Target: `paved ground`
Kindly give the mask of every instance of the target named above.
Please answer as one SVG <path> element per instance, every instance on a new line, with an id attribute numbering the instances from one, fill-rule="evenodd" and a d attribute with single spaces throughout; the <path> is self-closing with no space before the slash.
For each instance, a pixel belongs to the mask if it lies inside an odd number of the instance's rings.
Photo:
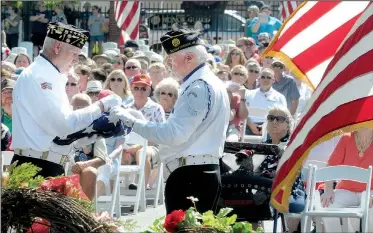
<path id="1" fill-rule="evenodd" d="M 122 216 L 122 219 L 134 219 L 137 223 L 138 227 L 133 231 L 137 232 L 141 232 L 147 230 L 147 227 L 152 224 L 155 219 L 160 217 L 165 216 L 166 213 L 164 205 L 161 205 L 156 208 L 152 207 L 153 206 L 148 206 L 145 212 L 141 212 L 136 215 L 132 215 L 130 214 L 126 216 Z M 273 232 L 273 221 L 266 221 L 265 220 L 264 225 L 265 232 Z M 281 228 L 280 227 L 281 225 L 279 220 L 278 224 L 278 228 L 277 232 L 281 232 Z"/>

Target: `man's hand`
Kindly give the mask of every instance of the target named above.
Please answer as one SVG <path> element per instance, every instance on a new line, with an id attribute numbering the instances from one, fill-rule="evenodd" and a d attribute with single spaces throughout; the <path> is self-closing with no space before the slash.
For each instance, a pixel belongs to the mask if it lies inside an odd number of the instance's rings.
<path id="1" fill-rule="evenodd" d="M 373 196 L 371 196 L 370 199 L 369 204 L 369 208 L 372 208 L 373 206 Z"/>
<path id="2" fill-rule="evenodd" d="M 333 204 L 335 196 L 334 191 L 335 190 L 331 190 L 325 189 L 325 191 L 321 196 L 321 203 L 323 208 L 325 208 L 329 206 L 331 204 Z"/>
<path id="3" fill-rule="evenodd" d="M 73 144 L 73 146 L 76 148 L 81 148 L 85 146 L 93 143 L 97 141 L 98 140 L 102 139 L 103 138 L 96 135 L 94 135 L 90 137 L 86 137 L 76 140 Z"/>
<path id="4" fill-rule="evenodd" d="M 99 101 L 103 104 L 104 108 L 104 110 L 105 112 L 110 110 L 111 109 L 116 106 L 120 106 L 122 103 L 122 99 L 117 95 L 110 95 L 108 96 L 103 98 Z"/>
<path id="5" fill-rule="evenodd" d="M 123 108 L 119 106 L 115 107 L 113 107 L 110 111 L 110 116 L 116 117 L 117 118 L 122 121 L 125 125 L 129 127 L 133 127 L 134 123 L 135 123 L 136 119 L 128 110 Z"/>
<path id="6" fill-rule="evenodd" d="M 72 167 L 72 172 L 75 174 L 81 174 L 84 169 L 88 167 L 88 166 L 87 162 L 79 162 L 75 163 Z"/>

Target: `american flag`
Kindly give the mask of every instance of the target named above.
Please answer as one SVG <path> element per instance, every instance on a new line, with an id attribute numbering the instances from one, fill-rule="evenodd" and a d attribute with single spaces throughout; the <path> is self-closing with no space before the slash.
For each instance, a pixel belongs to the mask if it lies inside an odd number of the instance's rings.
<path id="1" fill-rule="evenodd" d="M 373 58 L 373 2 L 368 2 L 368 6 L 349 31 L 337 51 L 334 57 L 328 65 L 319 85 L 312 96 L 305 111 L 305 114 L 296 128 L 291 137 L 287 147 L 279 163 L 277 173 L 273 184 L 271 202 L 280 212 L 287 212 L 288 208 L 288 201 L 292 185 L 303 163 L 306 159 L 310 150 L 319 144 L 343 133 L 355 131 L 363 127 L 373 127 L 373 68 L 372 64 Z"/>
<path id="2" fill-rule="evenodd" d="M 369 1 L 309 1 L 301 4 L 293 15 L 287 19 L 262 56 L 268 56 L 277 57 L 283 61 L 294 76 L 306 82 L 313 89 L 317 87 L 326 68 L 332 59 L 341 43 L 356 21 L 369 3 Z"/>
<path id="3" fill-rule="evenodd" d="M 280 19 L 282 22 L 286 20 L 293 12 L 297 7 L 298 3 L 298 1 L 281 1 L 280 4 L 279 9 L 280 15 Z"/>
<path id="4" fill-rule="evenodd" d="M 125 126 L 122 121 L 119 121 L 116 117 L 111 117 L 108 112 L 104 112 L 101 117 L 93 121 L 91 125 L 86 128 L 74 133 L 67 136 L 63 138 L 57 137 L 54 138 L 53 142 L 58 145 L 69 145 L 75 141 L 82 138 L 86 137 L 90 137 L 94 135 L 100 136 L 104 138 L 108 138 L 120 136 L 125 136 L 129 134 L 132 130 L 132 128 Z"/>
<path id="5" fill-rule="evenodd" d="M 140 12 L 141 6 L 139 1 L 115 1 L 114 6 L 114 10 L 115 18 L 117 25 L 121 30 L 119 45 L 124 45 L 125 41 L 129 40 L 129 39 L 133 40 L 137 40 L 139 37 Z"/>

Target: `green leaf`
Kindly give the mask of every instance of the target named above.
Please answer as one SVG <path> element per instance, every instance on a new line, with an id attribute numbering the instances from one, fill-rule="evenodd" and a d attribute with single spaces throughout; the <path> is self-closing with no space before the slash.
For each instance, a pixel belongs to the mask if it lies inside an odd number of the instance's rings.
<path id="1" fill-rule="evenodd" d="M 217 215 L 218 218 L 226 217 L 233 209 L 231 208 L 222 208 Z"/>

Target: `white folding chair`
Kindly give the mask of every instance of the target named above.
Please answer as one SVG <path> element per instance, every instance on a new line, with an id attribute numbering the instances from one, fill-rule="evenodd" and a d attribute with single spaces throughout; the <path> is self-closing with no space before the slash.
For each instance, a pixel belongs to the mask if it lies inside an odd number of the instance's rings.
<path id="1" fill-rule="evenodd" d="M 309 184 L 311 183 L 312 175 L 312 165 L 306 165 L 308 166 L 303 166 L 301 172 L 303 176 L 303 179 L 307 181 L 306 194 L 306 200 L 305 209 L 303 212 L 299 213 L 280 213 L 282 214 L 284 218 L 294 218 L 301 219 L 301 226 L 304 226 L 305 224 L 306 219 L 305 219 L 303 214 L 305 211 L 305 210 L 309 208 L 309 197 L 311 190 L 311 188 Z M 272 232 L 276 232 L 277 231 L 277 224 L 274 224 L 276 227 L 274 227 L 274 231 Z M 277 222 L 278 219 L 277 218 L 273 220 Z M 285 225 L 284 229 L 288 228 Z M 285 222 L 286 224 L 286 221 L 282 221 L 283 223 Z"/>
<path id="2" fill-rule="evenodd" d="M 368 215 L 372 173 L 372 165 L 367 169 L 351 166 L 347 166 L 343 165 L 339 166 L 331 166 L 318 169 L 315 165 L 312 168 L 312 180 L 309 208 L 304 212 L 304 216 L 308 217 L 305 224 L 302 232 L 308 232 L 311 227 L 311 217 L 315 217 L 316 221 L 316 232 L 321 232 L 321 217 L 353 218 L 358 218 L 362 220 L 362 232 L 368 232 Z M 320 195 L 316 189 L 316 182 L 335 181 L 337 180 L 349 180 L 367 184 L 365 194 L 361 196 L 361 204 L 359 207 L 343 208 L 322 208 L 320 204 Z"/>
<path id="3" fill-rule="evenodd" d="M 117 196 L 118 200 L 116 204 L 118 206 L 115 208 L 120 209 L 120 205 L 134 205 L 134 214 L 137 214 L 139 210 L 144 212 L 146 209 L 146 204 L 145 189 L 146 191 L 145 182 L 145 167 L 146 155 L 148 140 L 133 132 L 131 132 L 128 136 L 127 134 L 126 144 L 133 144 L 142 145 L 143 149 L 139 159 L 139 165 L 120 165 L 119 179 L 118 183 L 121 183 L 126 189 L 128 186 L 128 182 L 123 182 L 128 180 L 128 176 L 134 175 L 138 176 L 138 183 L 136 192 L 134 196 L 121 195 L 121 185 L 118 189 Z"/>
<path id="4" fill-rule="evenodd" d="M 259 143 L 266 140 L 267 136 L 266 126 L 265 122 L 262 126 L 262 134 L 261 136 L 253 135 L 244 135 L 244 142 L 257 143 Z M 268 109 L 258 108 L 249 107 L 249 117 L 256 117 L 265 119 L 265 118 L 268 113 Z M 247 120 L 245 123 L 244 127 L 246 127 Z"/>
<path id="5" fill-rule="evenodd" d="M 103 195 L 97 198 L 97 187 L 96 185 L 95 194 L 95 201 L 96 213 L 100 212 L 100 211 L 109 209 L 109 213 L 111 217 L 114 217 L 114 210 L 117 216 L 115 217 L 119 218 L 121 217 L 120 204 L 116 205 L 118 200 L 117 195 L 119 187 L 119 174 L 121 157 L 123 150 L 123 145 L 121 145 L 121 146 L 114 150 L 109 156 L 117 166 L 114 166 L 115 171 L 114 169 L 113 173 L 115 174 L 113 182 L 113 189 L 112 192 L 110 186 L 110 182 L 107 184 L 105 184 L 105 195 Z M 116 206 L 118 208 L 115 210 Z M 107 205 L 110 204 L 110 206 Z"/>
<path id="6" fill-rule="evenodd" d="M 14 152 L 12 151 L 2 151 L 1 154 L 2 158 L 0 159 L 2 159 L 2 163 L 1 168 L 2 166 L 2 171 L 5 171 L 4 166 L 8 166 L 11 165 L 11 162 L 14 155 Z"/>
<path id="7" fill-rule="evenodd" d="M 114 42 L 106 42 L 104 43 L 103 44 L 103 49 L 104 51 L 108 49 L 114 49 L 118 48 L 118 44 Z"/>

